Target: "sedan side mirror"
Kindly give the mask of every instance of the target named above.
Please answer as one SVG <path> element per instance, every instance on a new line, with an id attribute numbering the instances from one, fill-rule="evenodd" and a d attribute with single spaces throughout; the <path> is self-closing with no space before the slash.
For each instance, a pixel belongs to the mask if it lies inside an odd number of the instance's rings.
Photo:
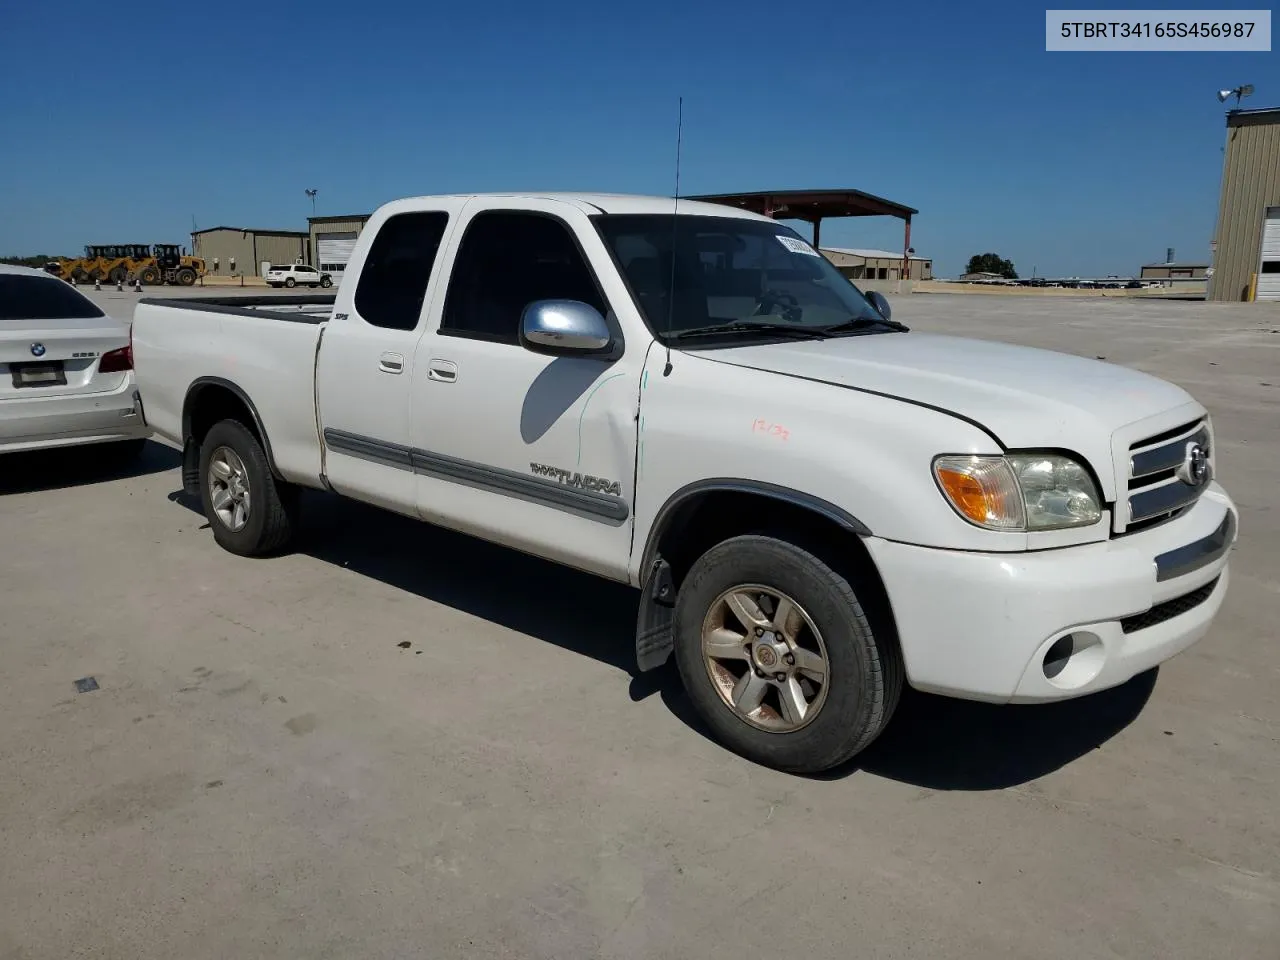
<path id="1" fill-rule="evenodd" d="M 527 305 L 521 319 L 521 340 L 523 345 L 534 352 L 554 354 L 591 354 L 606 351 L 612 346 L 613 337 L 606 320 L 595 308 L 583 302 L 572 300 L 540 300 Z"/>
<path id="2" fill-rule="evenodd" d="M 865 294 L 866 298 L 881 316 L 886 320 L 891 319 L 892 309 L 886 297 L 878 291 L 871 291 Z"/>

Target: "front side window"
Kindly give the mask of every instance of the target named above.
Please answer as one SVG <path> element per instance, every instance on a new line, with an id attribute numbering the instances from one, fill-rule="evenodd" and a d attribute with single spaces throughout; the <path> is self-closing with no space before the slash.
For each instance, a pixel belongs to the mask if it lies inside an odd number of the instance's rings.
<path id="1" fill-rule="evenodd" d="M 661 339 L 694 330 L 760 323 L 777 327 L 794 326 L 799 333 L 859 320 L 858 332 L 878 332 L 890 328 L 861 293 L 846 277 L 793 231 L 782 224 L 741 218 L 685 215 L 643 215 L 621 214 L 596 216 L 596 224 L 635 297 L 652 332 Z"/>
<path id="2" fill-rule="evenodd" d="M 361 271 L 354 301 L 356 311 L 368 323 L 385 328 L 408 331 L 417 326 L 433 265 L 448 222 L 448 213 L 432 211 L 399 214 L 391 217 L 383 224 L 372 244 Z"/>
<path id="3" fill-rule="evenodd" d="M 453 268 L 440 329 L 441 334 L 518 344 L 521 319 L 525 308 L 535 300 L 564 299 L 586 302 L 604 315 L 608 310 L 590 269 L 566 224 L 550 217 L 526 212 L 493 211 L 477 214 L 467 227 Z"/>
<path id="4" fill-rule="evenodd" d="M 104 317 L 104 313 L 93 303 L 61 280 L 25 275 L 0 274 L 0 321 L 13 320 L 54 320 Z"/>

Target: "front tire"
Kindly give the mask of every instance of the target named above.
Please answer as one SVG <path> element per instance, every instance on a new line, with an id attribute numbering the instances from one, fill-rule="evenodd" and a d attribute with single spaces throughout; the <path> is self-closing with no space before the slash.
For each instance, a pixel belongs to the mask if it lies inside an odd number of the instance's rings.
<path id="1" fill-rule="evenodd" d="M 794 773 L 817 773 L 837 765 L 865 749 L 887 725 L 901 693 L 903 670 L 900 655 L 888 638 L 877 638 L 850 583 L 816 556 L 782 540 L 753 535 L 733 538 L 712 548 L 694 563 L 680 588 L 674 615 L 675 657 L 685 688 L 698 714 L 726 747 L 755 762 Z"/>
<path id="2" fill-rule="evenodd" d="M 200 453 L 200 486 L 202 507 L 219 545 L 230 552 L 243 556 L 260 556 L 278 551 L 292 539 L 297 523 L 298 489 L 274 478 L 261 444 L 249 429 L 236 420 L 224 420 L 214 425 L 205 437 Z"/>
<path id="3" fill-rule="evenodd" d="M 331 277 L 326 275 L 321 280 L 321 286 L 326 289 L 331 287 L 333 282 Z"/>

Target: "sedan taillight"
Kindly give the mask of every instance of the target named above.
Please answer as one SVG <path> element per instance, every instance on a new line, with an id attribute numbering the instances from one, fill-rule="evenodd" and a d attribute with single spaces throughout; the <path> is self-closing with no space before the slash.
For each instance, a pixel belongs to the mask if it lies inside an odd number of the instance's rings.
<path id="1" fill-rule="evenodd" d="M 105 353 L 100 357 L 99 373 L 111 373 L 128 371 L 133 369 L 133 360 L 132 345 Z"/>

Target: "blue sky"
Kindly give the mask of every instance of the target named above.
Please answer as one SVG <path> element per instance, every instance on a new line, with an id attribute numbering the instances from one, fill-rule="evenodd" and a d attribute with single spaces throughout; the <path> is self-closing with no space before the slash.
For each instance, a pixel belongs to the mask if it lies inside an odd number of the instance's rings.
<path id="1" fill-rule="evenodd" d="M 150 17 L 73 0 L 50 8 L 26 3 L 6 12 L 0 35 L 0 253 L 73 252 L 86 243 L 187 242 L 192 223 L 305 229 L 307 186 L 319 189 L 318 214 L 365 212 L 400 195 L 477 190 L 594 190 L 672 193 L 676 97 L 686 98 L 682 193 L 851 186 L 917 207 L 912 243 L 941 276 L 957 274 L 971 253 L 993 250 L 1013 259 L 1023 275 L 1128 274 L 1175 246 L 1179 259 L 1206 259 L 1215 220 L 1225 129 L 1215 90 L 1251 81 L 1258 88 L 1250 106 L 1280 106 L 1280 64 L 1275 53 L 1045 53 L 1044 7 L 1023 2 L 870 4 L 652 2 L 634 7 L 599 2 L 333 3 L 277 6 L 257 25 L 247 4 L 166 4 Z M 824 222 L 823 245 L 900 247 L 901 222 L 872 218 Z"/>

